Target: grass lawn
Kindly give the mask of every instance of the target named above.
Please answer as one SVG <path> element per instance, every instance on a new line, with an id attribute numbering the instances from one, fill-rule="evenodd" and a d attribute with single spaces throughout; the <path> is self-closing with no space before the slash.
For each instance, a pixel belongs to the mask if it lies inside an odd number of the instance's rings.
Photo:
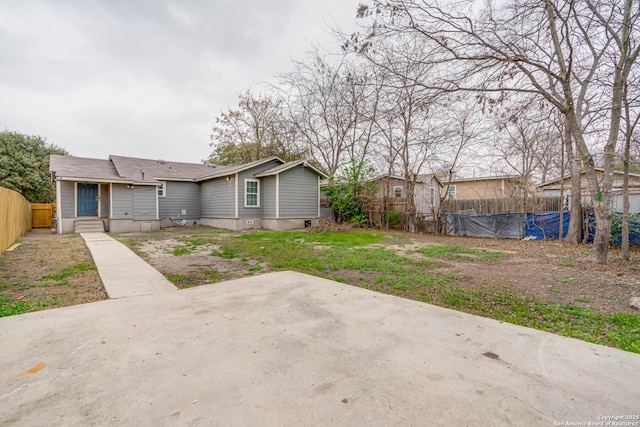
<path id="1" fill-rule="evenodd" d="M 97 301 L 107 298 L 94 263 L 84 242 L 79 235 L 69 235 L 63 236 L 53 235 L 47 230 L 31 232 L 19 240 L 20 244 L 15 251 L 3 253 L 0 259 L 0 317 L 53 308 Z"/>
<path id="2" fill-rule="evenodd" d="M 239 233 L 220 233 L 217 229 L 207 233 L 205 229 L 190 236 L 180 236 L 181 245 L 173 249 L 176 256 L 200 246 L 215 242 L 217 248 L 211 255 L 222 257 L 257 261 L 269 270 L 292 270 L 346 283 L 381 292 L 462 311 L 625 350 L 640 353 L 640 316 L 628 313 L 606 313 L 570 303 L 560 303 L 528 296 L 496 280 L 487 286 L 467 286 L 468 276 L 453 274 L 448 266 L 451 262 L 466 263 L 466 271 L 482 268 L 499 272 L 506 266 L 505 254 L 499 250 L 477 249 L 461 245 L 431 244 L 417 245 L 406 234 L 359 230 L 335 232 L 327 231 L 263 231 Z M 583 296 L 574 301 L 588 303 L 591 299 Z M 554 296 L 555 287 L 548 294 Z M 182 275 L 178 280 L 188 280 Z"/>

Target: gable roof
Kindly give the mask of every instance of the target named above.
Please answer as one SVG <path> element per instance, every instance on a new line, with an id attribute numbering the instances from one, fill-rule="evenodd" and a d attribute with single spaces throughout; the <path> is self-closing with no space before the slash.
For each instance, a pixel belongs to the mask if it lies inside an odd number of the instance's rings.
<path id="1" fill-rule="evenodd" d="M 184 181 L 197 182 L 232 175 L 271 162 L 279 162 L 279 165 L 257 173 L 256 177 L 268 176 L 276 174 L 302 164 L 326 179 L 326 175 L 314 167 L 301 160 L 286 163 L 278 157 L 274 156 L 237 166 L 213 166 L 195 163 L 174 162 L 113 155 L 109 155 L 109 160 L 104 160 L 69 156 L 51 155 L 49 170 L 61 179 L 84 180 L 158 185 L 162 181 Z"/>
<path id="2" fill-rule="evenodd" d="M 235 174 L 269 162 L 276 161 L 280 162 L 282 164 L 286 163 L 276 156 L 272 156 L 267 158 L 258 160 L 248 163 L 236 166 L 226 167 L 220 167 L 220 171 L 218 168 L 214 169 L 208 174 L 199 177 L 199 180 L 204 180 L 227 176 Z"/>
<path id="3" fill-rule="evenodd" d="M 328 176 L 321 171 L 309 164 L 304 160 L 298 160 L 285 163 L 263 171 L 255 175 L 255 177 L 263 177 L 276 175 L 280 173 L 295 167 L 302 165 L 307 168 L 310 169 L 322 178 L 327 180 Z"/>

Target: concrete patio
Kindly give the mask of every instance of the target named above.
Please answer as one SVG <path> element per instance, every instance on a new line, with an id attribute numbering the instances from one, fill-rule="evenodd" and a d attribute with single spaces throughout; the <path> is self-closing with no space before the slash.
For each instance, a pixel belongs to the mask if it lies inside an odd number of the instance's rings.
<path id="1" fill-rule="evenodd" d="M 556 422 L 599 422 L 610 416 L 638 414 L 640 355 L 575 340 L 378 293 L 298 273 L 280 272 L 172 292 L 118 299 L 15 316 L 0 319 L 0 424 L 5 425 L 281 425 L 290 426 L 313 425 L 373 426 L 404 425 L 552 425 Z"/>

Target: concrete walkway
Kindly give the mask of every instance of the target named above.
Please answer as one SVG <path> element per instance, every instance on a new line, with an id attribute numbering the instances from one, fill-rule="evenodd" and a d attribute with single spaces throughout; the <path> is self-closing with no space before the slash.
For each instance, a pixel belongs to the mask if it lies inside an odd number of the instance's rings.
<path id="1" fill-rule="evenodd" d="M 113 299 L 127 297 L 159 294 L 160 293 L 176 291 L 178 289 L 160 273 L 124 245 L 103 233 L 81 233 L 92 256 L 108 297 Z"/>
<path id="2" fill-rule="evenodd" d="M 0 318 L 0 425 L 7 425 L 266 426 L 518 426 L 591 425 L 615 416 L 635 416 L 640 409 L 639 355 L 387 295 L 298 273 L 279 272 L 171 292 L 112 300 Z"/>

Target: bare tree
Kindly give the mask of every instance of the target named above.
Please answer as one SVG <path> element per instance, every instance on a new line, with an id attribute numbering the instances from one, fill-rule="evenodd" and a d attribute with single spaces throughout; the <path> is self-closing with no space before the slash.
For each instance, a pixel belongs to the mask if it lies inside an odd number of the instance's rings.
<path id="1" fill-rule="evenodd" d="M 496 124 L 503 136 L 495 138 L 495 149 L 501 161 L 507 165 L 509 174 L 517 174 L 520 178 L 523 191 L 522 198 L 522 211 L 527 212 L 528 191 L 527 190 L 535 175 L 537 175 L 541 165 L 541 158 L 539 154 L 548 151 L 547 147 L 558 144 L 559 136 L 553 132 L 553 128 L 549 126 L 548 111 L 541 111 L 534 107 L 521 109 L 516 113 L 508 116 L 506 121 L 501 121 Z"/>
<path id="2" fill-rule="evenodd" d="M 375 52 L 369 52 L 365 57 L 375 69 L 383 83 L 378 113 L 373 121 L 377 129 L 378 140 L 386 159 L 389 175 L 393 170 L 405 180 L 406 216 L 406 229 L 414 233 L 417 229 L 416 184 L 419 176 L 438 151 L 438 147 L 446 140 L 451 128 L 448 119 L 442 112 L 448 109 L 439 99 L 437 91 L 426 89 L 419 81 L 426 81 L 436 65 L 424 60 L 428 55 L 414 39 L 405 39 L 398 37 L 391 43 L 379 46 Z M 384 68 L 377 65 L 381 63 L 388 64 Z"/>
<path id="3" fill-rule="evenodd" d="M 432 79 L 426 85 L 448 91 L 473 91 L 483 93 L 492 102 L 500 102 L 500 94 L 510 90 L 541 95 L 564 115 L 568 129 L 578 149 L 587 178 L 596 216 L 597 230 L 589 259 L 599 263 L 606 263 L 611 229 L 611 197 L 613 157 L 620 127 L 623 88 L 640 52 L 640 43 L 631 35 L 637 32 L 640 9 L 633 6 L 634 0 L 584 0 L 579 2 L 568 0 L 535 0 L 511 1 L 499 7 L 489 1 L 481 11 L 475 11 L 472 1 L 463 1 L 443 6 L 438 1 L 400 0 L 374 1 L 373 8 L 359 7 L 359 16 L 375 14 L 378 18 L 366 39 L 356 35 L 350 40 L 362 49 L 369 48 L 376 39 L 403 34 L 413 36 L 443 53 L 442 60 L 452 64 L 447 73 L 441 73 L 437 82 Z M 609 133 L 603 148 L 605 173 L 601 184 L 596 176 L 594 156 L 586 137 L 586 131 L 581 112 L 585 107 L 607 116 Z"/>
<path id="4" fill-rule="evenodd" d="M 376 76 L 372 74 L 364 67 L 349 61 L 348 55 L 342 55 L 335 62 L 315 50 L 306 61 L 294 61 L 294 71 L 279 75 L 279 90 L 286 101 L 291 119 L 296 126 L 306 148 L 307 156 L 315 161 L 330 175 L 334 175 L 339 168 L 354 159 L 364 160 L 369 152 L 370 144 L 375 139 L 375 130 L 372 123 L 378 109 L 380 85 L 375 81 Z"/>
<path id="5" fill-rule="evenodd" d="M 438 211 L 434 212 L 436 220 L 435 228 L 438 233 L 442 230 L 441 215 L 441 209 L 444 201 L 451 197 L 449 188 L 464 164 L 471 163 L 472 159 L 479 156 L 478 145 L 482 145 L 482 141 L 488 139 L 489 124 L 482 119 L 482 114 L 477 103 L 460 98 L 459 94 L 449 94 L 443 96 L 443 102 L 448 106 L 443 113 L 450 119 L 446 122 L 450 128 L 445 143 L 440 145 L 434 163 L 439 163 L 438 167 L 433 168 L 435 174 L 440 178 L 444 185 L 443 191 L 439 195 Z"/>
<path id="6" fill-rule="evenodd" d="M 299 149 L 296 145 L 296 130 L 287 119 L 283 111 L 281 100 L 265 95 L 255 96 L 249 90 L 239 95 L 238 109 L 229 109 L 216 118 L 211 135 L 213 151 L 209 160 L 221 164 L 237 164 L 250 162 L 270 156 L 278 156 L 284 160 L 292 160 L 301 156 Z"/>

